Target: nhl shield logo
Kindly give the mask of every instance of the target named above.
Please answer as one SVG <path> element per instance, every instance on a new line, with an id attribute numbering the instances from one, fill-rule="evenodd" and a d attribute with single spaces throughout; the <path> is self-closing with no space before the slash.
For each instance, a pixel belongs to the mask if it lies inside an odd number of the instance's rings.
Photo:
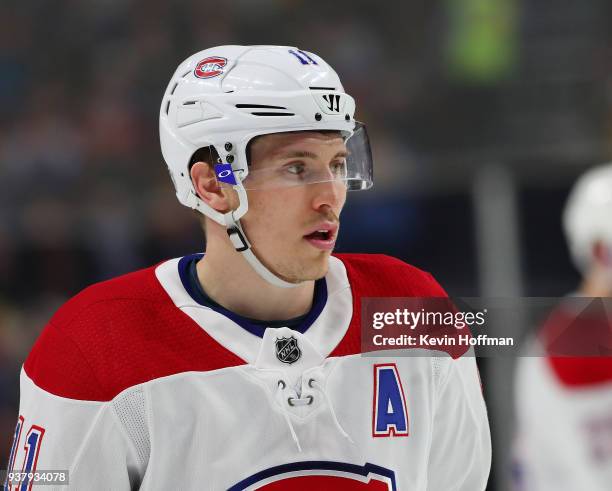
<path id="1" fill-rule="evenodd" d="M 284 363 L 291 364 L 297 361 L 301 356 L 301 351 L 298 345 L 297 339 L 293 336 L 291 336 L 288 338 L 284 337 L 276 339 L 275 343 L 276 349 L 276 355 L 279 361 Z"/>

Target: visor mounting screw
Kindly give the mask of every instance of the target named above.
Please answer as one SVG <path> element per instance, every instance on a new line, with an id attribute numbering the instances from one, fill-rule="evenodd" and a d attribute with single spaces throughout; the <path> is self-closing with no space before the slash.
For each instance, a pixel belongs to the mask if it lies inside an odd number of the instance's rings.
<path id="1" fill-rule="evenodd" d="M 321 121 L 322 117 L 323 116 L 319 113 L 316 113 L 315 116 L 315 120 L 317 121 Z"/>
<path id="2" fill-rule="evenodd" d="M 345 116 L 345 120 L 347 121 L 351 121 L 349 120 L 351 119 L 349 114 L 346 114 Z"/>
<path id="3" fill-rule="evenodd" d="M 232 143 L 228 142 L 224 145 L 225 150 L 229 152 L 230 150 L 231 152 L 232 147 Z"/>
<path id="4" fill-rule="evenodd" d="M 228 163 L 232 163 L 234 160 L 234 156 L 232 155 L 227 155 L 227 158 L 226 159 Z"/>

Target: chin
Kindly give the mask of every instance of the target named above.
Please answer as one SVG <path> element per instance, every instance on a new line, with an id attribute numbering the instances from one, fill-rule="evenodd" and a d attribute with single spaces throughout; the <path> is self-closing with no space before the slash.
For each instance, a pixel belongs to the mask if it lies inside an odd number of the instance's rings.
<path id="1" fill-rule="evenodd" d="M 307 261 L 308 267 L 306 268 L 308 273 L 309 278 L 314 280 L 322 278 L 328 273 L 329 267 L 329 259 L 332 251 L 321 253 L 316 259 L 308 262 Z"/>
<path id="2" fill-rule="evenodd" d="M 326 276 L 328 272 L 329 268 L 327 262 L 326 263 L 326 264 L 311 275 L 310 280 L 317 280 L 322 278 Z"/>
<path id="3" fill-rule="evenodd" d="M 323 278 L 327 273 L 329 269 L 329 254 L 325 254 L 325 255 L 315 260 L 304 261 L 295 267 L 283 268 L 286 271 L 278 275 L 286 281 L 293 283 L 300 283 L 300 282 L 317 280 Z"/>

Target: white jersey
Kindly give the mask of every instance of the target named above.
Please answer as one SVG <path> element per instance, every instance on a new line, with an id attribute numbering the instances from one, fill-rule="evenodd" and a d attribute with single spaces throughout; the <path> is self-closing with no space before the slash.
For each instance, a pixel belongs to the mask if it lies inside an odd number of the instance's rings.
<path id="1" fill-rule="evenodd" d="M 562 342 L 568 353 L 589 349 L 596 339 L 588 335 L 599 331 L 592 319 L 578 318 L 562 306 L 553 313 L 540 331 L 538 340 L 531 343 L 530 356 L 519 358 L 515 393 L 518 431 L 515 450 L 516 466 L 516 489 L 523 491 L 574 491 L 578 490 L 601 491 L 612 489 L 612 357 L 567 357 L 551 356 L 547 346 Z"/>
<path id="2" fill-rule="evenodd" d="M 304 490 L 308 489 L 478 491 L 485 489 L 490 466 L 491 446 L 487 416 L 474 357 L 438 353 L 434 356 L 363 356 L 360 347 L 360 299 L 369 296 L 441 296 L 445 294 L 430 275 L 387 256 L 339 255 L 330 259 L 330 270 L 301 329 L 271 328 L 258 332 L 235 315 L 205 307 L 194 300 L 185 284 L 184 263 L 188 258 L 170 260 L 154 267 L 90 287 L 61 308 L 40 336 L 22 370 L 20 412 L 9 468 L 17 471 L 68 470 L 70 490 Z M 45 486 L 50 490 L 67 487 Z"/>

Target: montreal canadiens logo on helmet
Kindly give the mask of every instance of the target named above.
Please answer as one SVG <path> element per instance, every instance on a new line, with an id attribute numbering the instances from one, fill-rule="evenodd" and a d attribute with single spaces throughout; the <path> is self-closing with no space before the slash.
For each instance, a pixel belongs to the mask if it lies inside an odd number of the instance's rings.
<path id="1" fill-rule="evenodd" d="M 215 77 L 223 73 L 223 70 L 227 63 L 227 59 L 222 57 L 215 56 L 211 57 L 208 57 L 198 62 L 195 68 L 194 73 L 196 77 L 204 79 L 209 78 Z"/>

